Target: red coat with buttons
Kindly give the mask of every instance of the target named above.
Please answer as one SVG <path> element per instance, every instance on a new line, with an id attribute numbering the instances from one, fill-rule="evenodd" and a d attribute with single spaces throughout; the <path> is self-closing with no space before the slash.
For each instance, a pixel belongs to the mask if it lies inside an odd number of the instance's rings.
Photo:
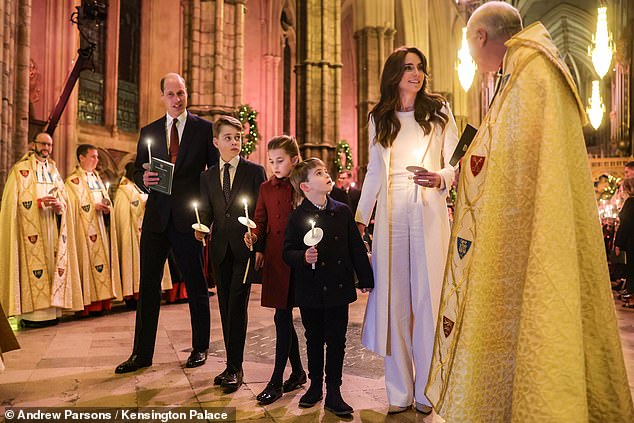
<path id="1" fill-rule="evenodd" d="M 252 231 L 257 235 L 258 240 L 255 246 L 256 251 L 264 252 L 264 266 L 262 274 L 262 284 L 261 305 L 266 307 L 279 308 L 287 308 L 292 306 L 294 295 L 291 284 L 290 267 L 283 261 L 282 254 L 287 221 L 292 209 L 292 202 L 293 190 L 288 178 L 280 179 L 273 177 L 261 185 L 256 207 L 255 214 L 253 219 L 258 227 Z"/>

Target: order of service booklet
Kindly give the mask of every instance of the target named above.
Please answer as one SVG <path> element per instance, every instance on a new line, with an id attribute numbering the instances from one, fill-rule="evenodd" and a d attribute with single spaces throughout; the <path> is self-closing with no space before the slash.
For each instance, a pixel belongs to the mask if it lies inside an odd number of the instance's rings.
<path id="1" fill-rule="evenodd" d="M 167 195 L 171 195 L 172 184 L 174 168 L 174 164 L 170 162 L 153 157 L 152 156 L 150 166 L 150 171 L 158 173 L 159 181 L 158 185 L 152 185 L 149 187 L 150 189 Z"/>

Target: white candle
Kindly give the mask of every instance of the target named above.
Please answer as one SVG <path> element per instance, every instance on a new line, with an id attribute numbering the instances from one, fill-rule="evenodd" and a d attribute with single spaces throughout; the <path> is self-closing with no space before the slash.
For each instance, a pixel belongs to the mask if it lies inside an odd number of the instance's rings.
<path id="1" fill-rule="evenodd" d="M 194 207 L 197 221 L 197 223 L 200 227 L 201 224 L 199 214 L 196 201 L 195 203 L 194 201 L 193 206 Z"/>
<path id="2" fill-rule="evenodd" d="M 151 165 L 152 158 L 151 151 L 151 140 L 149 139 L 147 139 L 148 157 L 148 161 Z"/>
<path id="3" fill-rule="evenodd" d="M 312 226 L 311 231 L 311 237 L 315 238 L 315 223 L 317 223 L 313 220 L 310 220 L 311 226 Z"/>
<path id="4" fill-rule="evenodd" d="M 110 183 L 108 182 L 105 183 L 106 191 L 109 191 L 110 185 Z"/>

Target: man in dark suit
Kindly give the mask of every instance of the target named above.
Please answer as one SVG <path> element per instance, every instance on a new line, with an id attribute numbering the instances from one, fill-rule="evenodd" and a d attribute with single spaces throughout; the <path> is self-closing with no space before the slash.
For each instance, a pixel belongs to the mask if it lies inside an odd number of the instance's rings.
<path id="1" fill-rule="evenodd" d="M 360 199 L 361 191 L 355 188 L 355 184 L 352 178 L 352 172 L 348 170 L 344 170 L 339 173 L 338 180 L 339 187 L 345 194 L 345 199 L 340 199 L 331 194 L 331 197 L 337 200 L 346 203 L 350 207 L 353 217 L 356 213 L 356 210 Z"/>
<path id="2" fill-rule="evenodd" d="M 212 123 L 187 112 L 187 93 L 184 79 L 179 74 L 171 73 L 161 78 L 161 98 L 166 108 L 166 115 L 141 129 L 137 150 L 134 178 L 136 184 L 149 194 L 144 217 L 140 245 L 140 269 L 141 275 L 139 297 L 137 308 L 134 344 L 132 356 L 116 368 L 115 373 L 127 373 L 152 364 L 161 297 L 161 280 L 165 261 L 171 247 L 186 284 L 192 329 L 192 350 L 185 367 L 198 367 L 206 362 L 210 333 L 210 314 L 207 285 L 203 272 L 201 245 L 192 234 L 191 226 L 196 220 L 192 203 L 198 199 L 200 174 L 204 169 L 218 163 L 218 153 L 212 144 L 213 135 Z M 159 181 L 157 173 L 148 171 L 148 140 L 152 143 L 152 157 L 175 163 L 171 196 L 149 189 Z"/>
<path id="3" fill-rule="evenodd" d="M 248 317 L 247 310 L 250 292 L 250 281 L 244 276 L 251 253 L 244 243 L 244 234 L 247 228 L 239 223 L 237 217 L 245 215 L 245 200 L 249 209 L 249 216 L 253 216 L 261 184 L 266 180 L 264 168 L 240 157 L 243 128 L 239 120 L 229 116 L 221 116 L 214 124 L 214 145 L 218 148 L 220 155 L 219 163 L 213 166 L 200 176 L 201 198 L 201 221 L 207 225 L 213 224 L 211 239 L 211 259 L 217 279 L 217 292 L 227 359 L 226 369 L 219 375 L 214 378 L 214 384 L 222 386 L 228 393 L 237 390 L 242 383 L 243 377 L 242 365 Z M 205 234 L 196 231 L 196 238 L 202 240 Z"/>

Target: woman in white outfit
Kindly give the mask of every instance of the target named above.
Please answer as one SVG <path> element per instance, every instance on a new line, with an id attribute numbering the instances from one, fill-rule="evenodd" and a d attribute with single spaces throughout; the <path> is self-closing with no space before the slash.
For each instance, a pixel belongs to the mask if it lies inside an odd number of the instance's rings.
<path id="1" fill-rule="evenodd" d="M 369 349 L 385 357 L 385 378 L 390 414 L 405 411 L 414 403 L 417 410 L 426 413 L 431 412 L 431 406 L 424 394 L 431 360 L 442 283 L 450 234 L 446 197 L 455 177 L 455 169 L 448 164 L 458 141 L 458 132 L 452 113 L 442 96 L 428 92 L 427 59 L 416 47 L 400 47 L 387 58 L 381 78 L 381 99 L 369 114 L 370 159 L 356 215 L 361 231 L 368 224 L 376 203 L 372 258 L 376 287 L 369 296 L 361 341 Z M 416 173 L 406 169 L 411 166 L 418 166 Z"/>

